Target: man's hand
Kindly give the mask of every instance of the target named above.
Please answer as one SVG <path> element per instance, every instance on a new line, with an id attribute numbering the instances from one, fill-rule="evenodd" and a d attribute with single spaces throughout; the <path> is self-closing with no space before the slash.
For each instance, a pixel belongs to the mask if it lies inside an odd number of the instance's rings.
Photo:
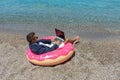
<path id="1" fill-rule="evenodd" d="M 51 42 L 55 42 L 56 37 L 55 36 L 52 40 L 51 38 Z"/>
<path id="2" fill-rule="evenodd" d="M 60 45 L 60 41 L 58 40 L 54 42 L 56 43 L 54 44 L 57 44 L 59 46 Z"/>

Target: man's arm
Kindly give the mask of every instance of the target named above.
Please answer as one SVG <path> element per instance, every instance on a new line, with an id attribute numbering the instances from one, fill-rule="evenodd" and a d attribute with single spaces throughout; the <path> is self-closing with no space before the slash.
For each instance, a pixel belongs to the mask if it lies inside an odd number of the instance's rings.
<path id="1" fill-rule="evenodd" d="M 41 39 L 36 42 L 41 42 L 49 44 L 51 43 L 51 40 L 49 39 Z"/>
<path id="2" fill-rule="evenodd" d="M 49 47 L 40 45 L 35 44 L 30 46 L 31 51 L 37 54 L 41 54 L 55 50 L 59 47 L 57 46 L 59 45 L 55 44 L 50 48 Z"/>

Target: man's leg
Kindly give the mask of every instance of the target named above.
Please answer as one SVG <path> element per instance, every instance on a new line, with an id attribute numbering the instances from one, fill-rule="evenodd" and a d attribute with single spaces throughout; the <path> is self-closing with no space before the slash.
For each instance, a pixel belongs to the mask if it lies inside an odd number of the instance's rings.
<path id="1" fill-rule="evenodd" d="M 69 42 L 73 44 L 78 42 L 79 40 L 79 36 L 77 36 L 71 40 L 67 38 L 68 39 L 65 39 L 64 43 L 67 44 L 65 43 Z"/>

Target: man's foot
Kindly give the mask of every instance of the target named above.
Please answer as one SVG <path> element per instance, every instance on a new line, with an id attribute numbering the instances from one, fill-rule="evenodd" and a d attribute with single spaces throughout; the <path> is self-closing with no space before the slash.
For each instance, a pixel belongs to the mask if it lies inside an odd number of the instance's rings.
<path id="1" fill-rule="evenodd" d="M 73 40 L 73 44 L 75 44 L 79 42 L 79 36 L 76 36 Z"/>

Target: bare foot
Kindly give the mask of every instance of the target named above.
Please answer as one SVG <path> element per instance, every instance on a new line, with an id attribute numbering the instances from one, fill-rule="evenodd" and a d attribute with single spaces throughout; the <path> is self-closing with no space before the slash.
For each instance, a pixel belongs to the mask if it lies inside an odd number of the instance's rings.
<path id="1" fill-rule="evenodd" d="M 65 39 L 64 43 L 67 44 L 65 43 L 69 42 L 73 44 L 75 44 L 79 42 L 79 36 L 76 36 L 75 38 L 71 40 L 67 38 Z"/>
<path id="2" fill-rule="evenodd" d="M 79 36 L 76 36 L 73 40 L 73 44 L 75 44 L 79 42 Z"/>

